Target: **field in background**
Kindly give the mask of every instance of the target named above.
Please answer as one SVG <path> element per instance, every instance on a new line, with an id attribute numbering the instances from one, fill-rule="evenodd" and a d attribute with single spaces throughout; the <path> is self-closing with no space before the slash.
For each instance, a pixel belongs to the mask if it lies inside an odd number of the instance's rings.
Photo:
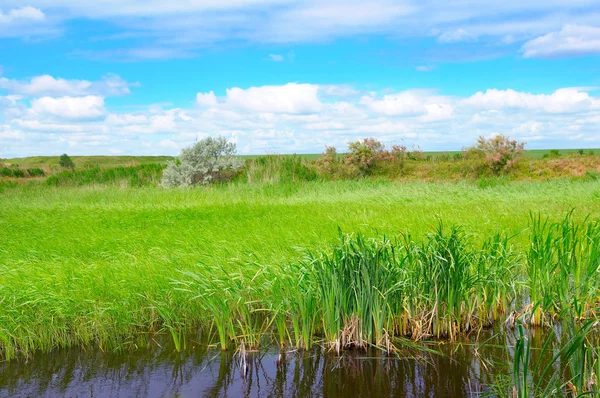
<path id="1" fill-rule="evenodd" d="M 136 166 L 144 164 L 163 163 L 174 158 L 170 156 L 70 156 L 75 164 L 76 168 L 89 168 L 98 167 L 107 168 Z M 37 156 L 32 157 L 5 159 L 0 159 L 0 164 L 18 165 L 23 168 L 34 167 L 44 168 L 49 170 L 56 169 L 60 169 L 59 162 L 59 156 Z"/>
<path id="2" fill-rule="evenodd" d="M 372 178 L 384 178 L 397 181 L 417 180 L 428 181 L 477 181 L 481 184 L 493 184 L 503 180 L 540 180 L 558 178 L 581 178 L 600 179 L 600 156 L 596 155 L 600 150 L 589 150 L 582 152 L 578 150 L 526 151 L 509 172 L 497 176 L 489 173 L 489 168 L 481 168 L 481 164 L 456 152 L 407 153 L 403 160 L 390 163 L 383 162 L 374 172 L 363 177 Z M 52 185 L 86 185 L 155 186 L 159 184 L 166 162 L 174 158 L 163 156 L 74 156 L 75 170 L 61 168 L 58 157 L 35 157 L 16 159 L 0 160 L 0 187 L 30 182 Z M 346 179 L 356 179 L 357 176 L 346 175 L 342 172 L 328 173 L 319 168 L 320 154 L 306 155 L 284 155 L 242 156 L 246 165 L 233 177 L 234 181 L 242 181 L 251 184 L 264 184 L 293 183 L 317 180 Z M 343 166 L 342 154 L 337 155 Z"/>
<path id="3" fill-rule="evenodd" d="M 133 166 L 152 163 L 164 163 L 175 158 L 171 156 L 70 156 L 76 166 L 84 168 L 93 167 L 120 167 Z M 36 156 L 34 157 L 0 159 L 0 164 L 16 164 L 23 167 L 46 167 L 51 168 L 58 167 L 59 156 Z M 541 150 L 524 150 L 524 157 L 528 158 L 540 159 L 545 155 L 550 155 L 553 150 L 547 149 Z M 462 151 L 430 151 L 424 153 L 425 156 L 430 155 L 434 157 L 447 154 L 452 156 Z M 559 149 L 558 152 L 563 155 L 577 154 L 580 149 Z M 321 154 L 299 154 L 299 156 L 308 160 L 316 160 Z M 600 149 L 584 149 L 584 154 L 600 154 Z M 266 155 L 241 155 L 242 158 L 254 159 Z M 287 154 L 274 154 L 272 155 L 285 156 Z M 342 151 L 339 156 L 343 156 Z"/>

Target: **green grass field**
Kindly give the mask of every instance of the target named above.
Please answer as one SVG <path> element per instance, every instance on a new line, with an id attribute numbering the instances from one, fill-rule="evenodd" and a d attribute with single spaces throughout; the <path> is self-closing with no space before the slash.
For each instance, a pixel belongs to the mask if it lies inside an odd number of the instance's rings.
<path id="1" fill-rule="evenodd" d="M 63 346 L 91 344 L 110 349 L 132 343 L 135 335 L 175 324 L 202 324 L 207 308 L 173 283 L 185 278 L 185 273 L 213 267 L 231 268 L 236 264 L 254 262 L 270 267 L 287 263 L 302 257 L 305 251 L 328 247 L 338 239 L 338 227 L 347 232 L 361 232 L 368 236 L 409 232 L 416 237 L 432 231 L 441 218 L 446 226 L 459 225 L 478 242 L 498 231 L 517 235 L 513 242 L 517 247 L 524 246 L 530 213 L 536 211 L 557 221 L 573 208 L 577 219 L 587 216 L 600 217 L 600 182 L 559 180 L 542 182 L 512 182 L 482 189 L 472 183 L 432 183 L 418 182 L 396 183 L 380 180 L 362 180 L 270 185 L 233 184 L 193 190 L 166 190 L 154 187 L 130 188 L 93 186 L 56 188 L 43 185 L 17 186 L 0 192 L 0 346 L 5 357 Z"/>
<path id="2" fill-rule="evenodd" d="M 96 167 L 107 168 L 133 166 L 156 163 L 163 163 L 174 158 L 170 156 L 71 156 L 76 168 L 87 168 Z M 59 168 L 59 156 L 36 156 L 32 157 L 5 159 L 0 159 L 0 164 L 18 165 L 22 168 L 35 167 Z"/>
<path id="3" fill-rule="evenodd" d="M 163 163 L 174 158 L 171 156 L 70 156 L 77 168 L 99 167 L 104 168 L 134 166 L 153 163 Z M 16 164 L 23 168 L 32 167 L 47 167 L 51 168 L 58 167 L 59 161 L 59 156 L 37 156 L 32 157 L 5 159 L 0 159 L 0 164 Z M 540 159 L 545 155 L 550 153 L 551 149 L 543 150 L 528 150 L 524 151 L 524 158 Z M 423 153 L 430 156 L 435 157 L 445 154 L 452 156 L 460 151 L 432 151 Z M 559 154 L 564 155 L 577 154 L 579 149 L 560 149 Z M 300 156 L 308 160 L 316 160 L 321 154 L 301 154 Z M 596 154 L 600 154 L 600 149 L 584 149 L 586 154 L 592 153 Z M 244 155 L 243 158 L 253 159 L 265 155 Z"/>

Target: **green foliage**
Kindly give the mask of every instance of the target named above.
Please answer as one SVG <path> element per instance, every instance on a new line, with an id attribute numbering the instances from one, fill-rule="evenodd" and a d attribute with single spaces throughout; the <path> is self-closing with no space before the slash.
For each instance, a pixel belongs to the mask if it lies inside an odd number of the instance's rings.
<path id="1" fill-rule="evenodd" d="M 26 175 L 24 170 L 18 168 L 14 168 L 10 171 L 12 171 L 12 176 L 18 178 L 24 178 Z"/>
<path id="2" fill-rule="evenodd" d="M 71 158 L 65 153 L 66 154 L 61 155 L 59 161 L 59 165 L 63 168 L 67 168 L 74 169 L 75 167 L 75 165 Z"/>
<path id="3" fill-rule="evenodd" d="M 7 167 L 3 167 L 1 168 L 0 169 L 0 176 L 9 177 L 13 176 L 13 170 Z"/>
<path id="4" fill-rule="evenodd" d="M 313 181 L 317 179 L 317 173 L 313 162 L 307 161 L 300 156 L 296 155 L 266 155 L 246 160 L 244 169 L 240 176 L 246 183 L 253 184 L 283 184 L 298 183 L 308 181 Z"/>
<path id="5" fill-rule="evenodd" d="M 524 326 L 522 322 L 518 324 L 513 357 L 512 376 L 512 386 L 509 392 L 502 388 L 497 392 L 502 395 L 518 398 L 540 398 L 573 396 L 571 397 L 596 396 L 600 393 L 596 372 L 598 368 L 600 351 L 595 346 L 591 335 L 597 321 L 591 320 L 577 324 L 569 313 L 562 313 L 563 321 L 563 327 L 559 330 L 552 330 L 545 340 L 541 350 L 534 352 L 530 340 L 532 335 Z M 557 344 L 553 344 L 555 339 L 559 340 Z M 568 372 L 563 371 L 566 365 Z"/>
<path id="6" fill-rule="evenodd" d="M 226 181 L 232 178 L 238 170 L 242 167 L 243 163 L 241 159 L 234 157 L 236 150 L 236 145 L 227 141 L 225 137 L 219 137 L 215 138 L 209 137 L 200 141 L 188 148 L 183 149 L 177 161 L 168 162 L 161 183 L 163 186 L 168 188 L 210 184 L 216 182 Z"/>
<path id="7" fill-rule="evenodd" d="M 131 187 L 136 187 L 150 185 L 157 185 L 165 166 L 158 164 L 145 164 L 140 166 L 130 167 L 123 167 L 100 169 L 102 168 L 95 168 L 75 170 L 67 170 L 50 175 L 45 182 L 47 185 L 56 186 L 74 186 L 97 185 L 111 185 L 124 184 Z"/>
<path id="8" fill-rule="evenodd" d="M 28 175 L 32 177 L 41 177 L 45 175 L 45 171 L 40 168 L 28 168 L 27 171 Z"/>
<path id="9" fill-rule="evenodd" d="M 600 172 L 598 171 L 591 170 L 587 170 L 585 175 L 588 179 L 593 180 L 600 180 Z"/>
<path id="10" fill-rule="evenodd" d="M 535 325 L 549 323 L 559 314 L 577 303 L 576 314 L 580 319 L 595 316 L 596 309 L 593 305 L 600 293 L 600 281 L 597 276 L 600 271 L 600 220 L 585 220 L 576 222 L 570 212 L 561 222 L 553 222 L 543 218 L 539 214 L 532 216 L 530 238 L 531 245 L 527 253 L 527 268 L 529 295 L 532 306 L 530 324 Z"/>
<path id="11" fill-rule="evenodd" d="M 544 154 L 542 157 L 544 159 L 553 159 L 558 158 L 562 156 L 559 150 L 553 149 L 551 150 L 549 150 L 549 152 Z M 577 153 L 583 154 L 583 150 L 579 150 L 581 151 Z"/>
<path id="12" fill-rule="evenodd" d="M 497 186 L 505 184 L 509 181 L 504 177 L 492 176 L 489 177 L 483 177 L 479 178 L 476 182 L 478 187 L 482 189 L 497 187 Z"/>

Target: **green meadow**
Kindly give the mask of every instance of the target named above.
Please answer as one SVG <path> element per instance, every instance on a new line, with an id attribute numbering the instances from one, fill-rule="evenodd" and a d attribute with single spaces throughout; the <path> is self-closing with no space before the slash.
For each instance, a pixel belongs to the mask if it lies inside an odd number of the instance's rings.
<path id="1" fill-rule="evenodd" d="M 277 270 L 306 258 L 307 251 L 328 253 L 340 240 L 340 231 L 369 238 L 400 237 L 408 233 L 417 240 L 437 229 L 441 220 L 446 227 L 460 226 L 467 240 L 477 247 L 499 231 L 511 238 L 509 247 L 523 253 L 527 252 L 532 212 L 559 222 L 573 209 L 575 220 L 600 217 L 600 182 L 596 180 L 559 180 L 532 182 L 508 182 L 484 188 L 469 182 L 457 183 L 395 182 L 366 179 L 355 181 L 307 182 L 299 184 L 253 185 L 239 183 L 195 189 L 163 189 L 156 187 L 125 188 L 118 186 L 55 187 L 32 184 L 4 189 L 0 195 L 0 342 L 2 357 L 29 356 L 35 351 L 78 345 L 95 345 L 107 350 L 139 345 L 139 337 L 158 331 L 179 331 L 203 327 L 217 329 L 214 315 L 223 312 L 202 298 L 202 288 L 193 284 L 205 281 L 219 281 L 224 292 L 242 276 L 245 286 L 252 286 L 253 271 Z M 224 332 L 223 345 L 240 333 L 236 314 L 229 315 L 235 326 Z M 274 319 L 261 320 L 252 333 L 275 328 Z M 281 343 L 298 341 L 291 332 L 280 330 Z M 238 306 L 257 298 L 258 291 L 236 301 Z M 309 334 L 324 335 L 323 327 L 316 321 Z M 287 315 L 281 318 L 283 329 L 293 321 Z M 264 283 L 277 277 L 266 275 Z M 218 289 L 214 284 L 203 289 Z"/>

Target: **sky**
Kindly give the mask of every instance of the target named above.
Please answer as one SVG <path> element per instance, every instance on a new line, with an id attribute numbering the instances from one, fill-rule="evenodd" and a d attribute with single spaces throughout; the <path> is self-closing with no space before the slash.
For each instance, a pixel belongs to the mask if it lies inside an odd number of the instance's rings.
<path id="1" fill-rule="evenodd" d="M 239 154 L 320 153 L 329 145 L 343 151 L 349 142 L 371 136 L 388 145 L 400 144 L 424 150 L 458 150 L 474 143 L 478 137 L 502 133 L 525 143 L 527 148 L 600 148 L 600 0 L 419 0 L 308 0 L 304 1 L 284 0 L 0 0 L 0 158 L 46 155 L 174 155 L 201 138 L 220 135 L 236 143 Z"/>

